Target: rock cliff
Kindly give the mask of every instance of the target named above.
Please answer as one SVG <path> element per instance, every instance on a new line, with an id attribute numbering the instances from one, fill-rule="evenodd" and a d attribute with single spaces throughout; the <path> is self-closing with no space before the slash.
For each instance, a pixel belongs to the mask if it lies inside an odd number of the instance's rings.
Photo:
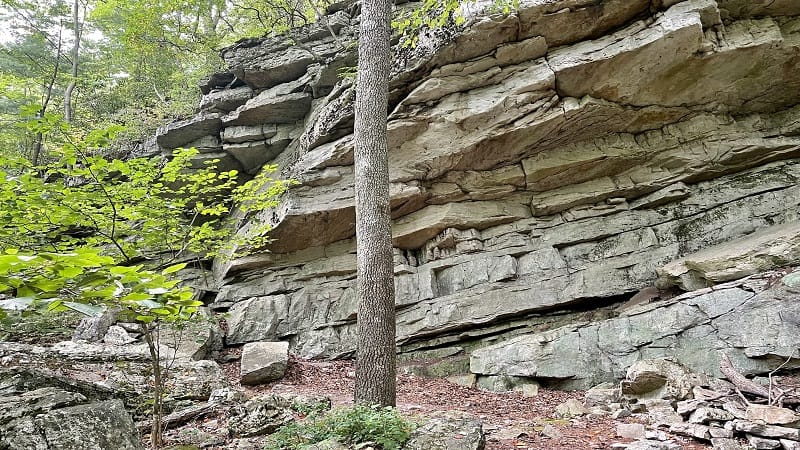
<path id="1" fill-rule="evenodd" d="M 392 81 L 389 132 L 399 351 L 417 358 L 454 356 L 464 370 L 472 353 L 472 371 L 482 376 L 507 375 L 532 377 L 578 387 L 618 376 L 635 358 L 666 354 L 700 364 L 696 353 L 738 348 L 740 361 L 767 357 L 764 363 L 744 364 L 754 370 L 768 370 L 769 356 L 789 356 L 773 347 L 798 346 L 798 322 L 781 319 L 782 304 L 797 294 L 765 294 L 765 307 L 751 312 L 787 340 L 779 345 L 754 336 L 752 341 L 705 337 L 745 304 L 756 304 L 762 289 L 730 287 L 659 303 L 682 290 L 703 288 L 774 268 L 796 264 L 800 256 L 797 228 L 800 193 L 800 2 L 793 0 L 528 0 L 507 17 L 468 11 L 467 22 L 423 35 L 415 49 L 397 47 Z M 222 50 L 229 69 L 206 80 L 199 114 L 161 129 L 156 141 L 162 149 L 196 146 L 202 159 L 220 158 L 222 166 L 254 174 L 266 163 L 279 165 L 281 176 L 298 180 L 278 208 L 242 219 L 241 233 L 252 232 L 256 223 L 272 224 L 270 251 L 214 265 L 220 287 L 212 308 L 230 311 L 227 344 L 264 340 L 290 340 L 292 351 L 306 357 L 331 358 L 353 354 L 356 317 L 352 139 L 354 89 L 352 79 L 338 75 L 355 65 L 358 5 L 339 4 L 317 24 L 292 32 L 293 46 L 284 38 L 251 39 Z M 570 368 L 548 371 L 518 369 L 547 357 L 574 363 Z M 664 314 L 628 314 L 618 305 L 633 298 L 633 303 L 657 301 L 650 309 Z M 618 355 L 622 361 L 585 368 L 594 357 L 605 361 Z M 635 339 L 621 339 L 627 330 L 651 329 Z M 729 252 L 751 264 L 727 264 Z M 620 339 L 624 349 L 597 350 Z M 504 361 L 497 361 L 513 343 L 520 343 Z"/>

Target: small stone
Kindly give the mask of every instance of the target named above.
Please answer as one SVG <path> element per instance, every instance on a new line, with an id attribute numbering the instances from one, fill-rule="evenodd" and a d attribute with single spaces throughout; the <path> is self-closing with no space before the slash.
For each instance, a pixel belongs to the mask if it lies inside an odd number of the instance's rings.
<path id="1" fill-rule="evenodd" d="M 631 416 L 631 411 L 627 409 L 618 409 L 611 414 L 611 418 L 617 420 Z"/>
<path id="2" fill-rule="evenodd" d="M 620 388 L 611 383 L 603 383 L 588 390 L 585 395 L 585 404 L 588 406 L 593 406 L 604 405 L 617 402 L 620 400 L 621 396 Z"/>
<path id="3" fill-rule="evenodd" d="M 117 325 L 113 325 L 108 328 L 108 330 L 103 338 L 103 342 L 107 344 L 121 346 L 129 344 L 136 342 L 135 338 L 131 337 L 125 329 Z"/>
<path id="4" fill-rule="evenodd" d="M 611 414 L 610 410 L 604 407 L 600 406 L 595 406 L 590 408 L 589 407 L 587 417 L 592 417 L 594 418 L 603 417 L 607 416 Z"/>
<path id="5" fill-rule="evenodd" d="M 658 430 L 648 430 L 645 435 L 646 439 L 653 440 L 664 441 L 668 440 L 668 437 L 666 433 L 662 431 Z"/>
<path id="6" fill-rule="evenodd" d="M 641 439 L 645 438 L 646 434 L 646 429 L 643 424 L 633 423 L 622 423 L 616 425 L 616 435 L 619 437 L 629 439 Z"/>
<path id="7" fill-rule="evenodd" d="M 732 431 L 724 428 L 716 427 L 709 427 L 709 433 L 711 436 L 711 438 L 725 438 L 732 437 L 733 435 Z"/>
<path id="8" fill-rule="evenodd" d="M 750 445 L 757 450 L 774 450 L 780 448 L 781 444 L 779 440 L 769 439 L 749 434 L 746 434 L 746 437 Z"/>
<path id="9" fill-rule="evenodd" d="M 588 410 L 584 407 L 582 403 L 576 399 L 570 399 L 565 402 L 560 404 L 556 407 L 555 412 L 556 417 L 561 418 L 570 418 L 579 417 L 584 415 L 588 413 Z"/>
<path id="10" fill-rule="evenodd" d="M 562 437 L 562 433 L 552 424 L 546 424 L 541 431 L 541 435 L 548 438 L 553 439 L 559 439 Z"/>
<path id="11" fill-rule="evenodd" d="M 749 450 L 747 446 L 741 444 L 738 440 L 731 438 L 712 438 L 711 441 L 714 450 Z"/>
<path id="12" fill-rule="evenodd" d="M 709 440 L 713 438 L 733 438 L 733 433 L 732 431 L 721 428 L 710 427 L 702 424 L 684 423 L 674 423 L 670 425 L 669 432 L 675 434 L 691 437 L 704 440 Z"/>
<path id="13" fill-rule="evenodd" d="M 706 407 L 710 405 L 707 401 L 695 399 L 688 399 L 690 400 L 679 401 L 676 406 L 676 411 L 678 414 L 685 415 L 689 414 L 701 407 Z"/>
<path id="14" fill-rule="evenodd" d="M 793 428 L 797 428 L 800 421 L 800 415 L 791 409 L 774 406 L 764 405 L 748 405 L 745 414 L 746 420 L 756 421 L 771 425 L 783 425 Z"/>
<path id="15" fill-rule="evenodd" d="M 785 286 L 795 288 L 800 288 L 800 269 L 796 269 L 795 271 L 783 277 L 781 281 Z"/>
<path id="16" fill-rule="evenodd" d="M 669 400 L 653 399 L 651 400 L 647 400 L 643 402 L 649 417 L 652 424 L 656 425 L 661 424 L 669 424 L 683 421 L 682 416 L 678 415 L 673 408 Z"/>
<path id="17" fill-rule="evenodd" d="M 784 450 L 800 450 L 800 442 L 793 440 L 781 439 L 778 441 L 782 444 L 781 445 Z"/>
<path id="18" fill-rule="evenodd" d="M 682 450 L 682 447 L 674 441 L 664 441 L 664 442 L 648 440 L 639 440 L 627 445 L 627 450 Z"/>
<path id="19" fill-rule="evenodd" d="M 726 421 L 733 420 L 734 416 L 730 413 L 721 409 L 706 407 L 701 407 L 692 412 L 688 420 L 690 423 L 701 424 L 705 424 L 711 421 Z"/>
<path id="20" fill-rule="evenodd" d="M 333 438 L 330 438 L 306 447 L 303 447 L 307 450 L 346 450 L 349 448 L 342 444 Z"/>
<path id="21" fill-rule="evenodd" d="M 746 415 L 746 411 L 741 405 L 731 402 L 727 402 L 723 404 L 723 409 L 727 411 L 733 415 L 737 419 L 745 419 Z"/>
<path id="22" fill-rule="evenodd" d="M 765 437 L 794 440 L 800 441 L 800 430 L 796 429 L 771 425 L 759 424 L 754 422 L 744 421 L 737 421 L 734 428 L 739 431 Z"/>

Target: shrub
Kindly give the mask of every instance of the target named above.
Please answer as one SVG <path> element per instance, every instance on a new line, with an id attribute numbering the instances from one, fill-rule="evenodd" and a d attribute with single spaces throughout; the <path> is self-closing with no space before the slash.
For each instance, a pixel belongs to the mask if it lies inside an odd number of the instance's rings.
<path id="1" fill-rule="evenodd" d="M 366 443 L 373 443 L 386 450 L 395 450 L 408 440 L 415 425 L 403 418 L 394 408 L 388 407 L 383 408 L 379 407 L 354 406 L 336 409 L 323 416 L 312 414 L 304 422 L 295 422 L 283 427 L 268 438 L 265 450 L 294 450 L 332 438 L 346 445 L 356 445 Z"/>

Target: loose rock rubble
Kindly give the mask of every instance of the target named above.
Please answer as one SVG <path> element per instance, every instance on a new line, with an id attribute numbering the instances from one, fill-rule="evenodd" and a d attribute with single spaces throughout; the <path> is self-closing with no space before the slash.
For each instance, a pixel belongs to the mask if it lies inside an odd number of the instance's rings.
<path id="1" fill-rule="evenodd" d="M 800 414 L 795 408 L 800 402 L 794 393 L 794 388 L 781 387 L 777 382 L 771 386 L 760 386 L 774 395 L 771 399 L 743 394 L 741 389 L 753 389 L 734 385 L 741 382 L 737 376 L 732 374 L 733 383 L 693 372 L 680 364 L 664 359 L 639 361 L 628 369 L 626 378 L 617 385 L 604 383 L 586 391 L 584 404 L 589 414 L 608 415 L 616 419 L 630 417 L 640 421 L 617 424 L 617 437 L 636 440 L 632 443 L 616 443 L 612 448 L 637 449 L 681 449 L 679 445 L 667 436 L 685 436 L 711 445 L 717 450 L 763 450 L 800 448 Z M 559 405 L 556 411 L 579 410 L 572 401 Z M 723 357 L 722 370 L 731 373 L 730 361 Z"/>

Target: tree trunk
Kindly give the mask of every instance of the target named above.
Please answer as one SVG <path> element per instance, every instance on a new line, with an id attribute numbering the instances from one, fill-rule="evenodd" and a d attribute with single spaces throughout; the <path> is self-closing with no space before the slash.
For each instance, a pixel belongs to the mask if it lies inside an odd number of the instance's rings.
<path id="1" fill-rule="evenodd" d="M 62 36 L 62 30 L 60 27 L 58 35 L 58 42 L 56 52 L 55 66 L 51 77 L 45 91 L 41 108 L 37 114 L 37 118 L 44 118 L 49 103 L 51 99 L 56 79 L 59 71 L 61 54 Z M 39 164 L 39 161 L 43 147 L 44 136 L 42 132 L 38 132 L 36 136 L 33 150 L 32 148 L 31 160 L 34 166 Z"/>
<path id="2" fill-rule="evenodd" d="M 355 136 L 355 188 L 359 307 L 355 389 L 355 402 L 370 405 L 394 406 L 396 401 L 395 312 L 390 210 L 389 205 L 389 182 L 387 136 L 388 83 L 391 60 L 390 38 L 391 0 L 363 0 L 362 5 L 359 44 L 359 60 L 356 93 Z"/>
<path id="3" fill-rule="evenodd" d="M 150 440 L 151 448 L 156 449 L 163 445 L 163 411 L 164 381 L 161 370 L 160 361 L 160 352 L 158 344 L 153 338 L 156 331 L 147 324 L 142 324 L 144 338 L 149 348 L 151 368 L 153 372 L 153 400 L 151 430 Z"/>
<path id="4" fill-rule="evenodd" d="M 81 23 L 79 21 L 79 0 L 73 0 L 73 27 L 74 41 L 71 53 L 72 64 L 69 84 L 65 90 L 64 97 L 65 122 L 72 123 L 73 119 L 72 94 L 76 86 L 78 73 L 80 43 L 82 31 Z"/>

